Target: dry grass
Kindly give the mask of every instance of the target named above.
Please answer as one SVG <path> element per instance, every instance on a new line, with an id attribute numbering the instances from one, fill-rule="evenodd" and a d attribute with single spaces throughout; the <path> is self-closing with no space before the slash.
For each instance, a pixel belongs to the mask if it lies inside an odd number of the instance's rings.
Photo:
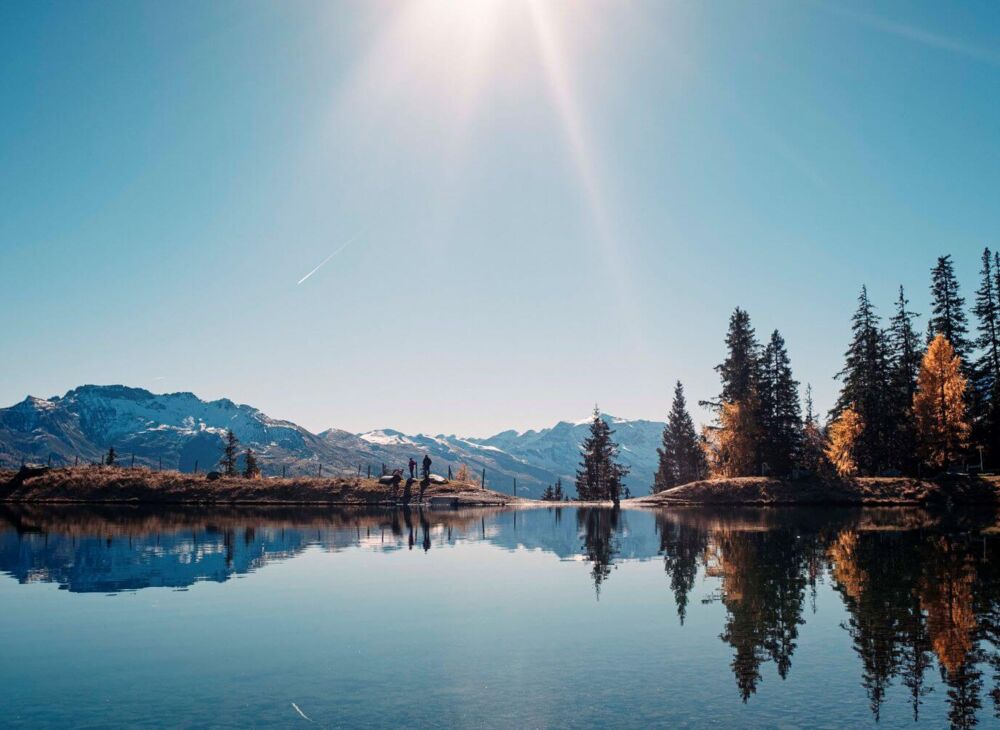
<path id="1" fill-rule="evenodd" d="M 639 504 L 653 506 L 673 504 L 856 504 L 879 505 L 919 505 L 933 503 L 995 503 L 1000 492 L 1000 478 L 994 477 L 925 480 L 901 477 L 858 478 L 822 481 L 818 480 L 789 481 L 758 477 L 701 480 L 635 500 Z"/>
<path id="2" fill-rule="evenodd" d="M 385 503 L 393 498 L 391 488 L 372 479 L 349 477 L 299 477 L 280 479 L 246 479 L 238 477 L 210 481 L 202 474 L 191 474 L 172 471 L 157 472 L 142 468 L 92 467 L 54 468 L 43 475 L 27 479 L 22 484 L 6 481 L 0 487 L 0 501 L 17 502 L 156 503 L 237 504 L 327 504 L 360 505 Z M 511 497 L 468 483 L 454 481 L 443 485 L 430 484 L 424 493 L 425 499 L 436 496 L 455 496 L 463 504 L 501 505 L 511 501 Z M 411 495 L 414 503 L 419 495 L 419 482 L 413 482 Z M 401 484 L 395 495 L 401 499 L 405 490 Z"/>

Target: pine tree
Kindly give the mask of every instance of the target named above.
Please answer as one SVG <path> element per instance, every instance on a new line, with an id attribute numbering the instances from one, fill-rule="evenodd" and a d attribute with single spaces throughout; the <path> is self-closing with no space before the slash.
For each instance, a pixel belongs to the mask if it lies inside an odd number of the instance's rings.
<path id="1" fill-rule="evenodd" d="M 975 365 L 973 385 L 975 408 L 973 416 L 977 442 L 995 446 L 1000 440 L 1000 252 L 992 253 L 987 247 L 982 256 L 981 280 L 973 311 L 977 319 L 978 336 L 975 343 L 981 354 Z"/>
<path id="2" fill-rule="evenodd" d="M 943 334 L 963 363 L 963 373 L 971 372 L 971 361 L 969 357 L 971 348 L 968 339 L 968 328 L 966 315 L 964 310 L 965 300 L 961 296 L 950 255 L 939 257 L 936 265 L 932 270 L 932 282 L 931 286 L 932 304 L 928 330 L 928 345 L 937 334 Z"/>
<path id="3" fill-rule="evenodd" d="M 255 479 L 259 474 L 259 469 L 256 458 L 252 450 L 248 448 L 245 453 L 244 458 L 245 464 L 243 472 L 243 476 L 248 479 Z"/>
<path id="4" fill-rule="evenodd" d="M 839 476 L 851 476 L 857 473 L 858 469 L 857 451 L 861 438 L 865 431 L 865 425 L 859 413 L 851 406 L 843 409 L 835 421 L 829 427 L 829 441 L 826 452 L 827 457 Z"/>
<path id="5" fill-rule="evenodd" d="M 814 474 L 822 473 L 827 465 L 825 450 L 825 438 L 816 417 L 814 410 L 811 385 L 807 384 L 805 397 L 806 409 L 803 425 L 802 446 L 800 451 L 798 464 L 805 470 Z"/>
<path id="6" fill-rule="evenodd" d="M 887 418 L 887 394 L 889 390 L 884 334 L 880 328 L 880 320 L 868 297 L 867 290 L 863 285 L 858 300 L 858 307 L 852 319 L 852 340 L 846 353 L 844 369 L 836 376 L 843 383 L 838 400 L 830 415 L 831 422 L 837 421 L 844 410 L 851 408 L 856 412 L 864 428 L 855 447 L 856 467 L 861 472 L 877 474 L 887 466 L 890 425 Z"/>
<path id="7" fill-rule="evenodd" d="M 715 465 L 713 473 L 723 470 L 725 476 L 745 476 L 758 474 L 762 455 L 760 415 L 761 350 L 747 312 L 737 307 L 730 318 L 726 339 L 727 357 L 716 368 L 723 385 L 718 401 L 704 403 L 717 411 L 719 422 L 709 434 L 715 445 L 709 447 L 709 462 L 720 457 L 726 466 Z M 737 427 L 743 431 L 739 434 L 726 432 L 726 428 Z"/>
<path id="8" fill-rule="evenodd" d="M 916 391 L 916 383 L 922 357 L 918 334 L 913 323 L 918 314 L 908 310 L 908 301 L 900 285 L 896 311 L 891 319 L 887 335 L 887 353 L 889 390 L 887 396 L 887 421 L 889 441 L 889 463 L 893 468 L 907 472 L 912 471 L 914 466 L 915 440 L 912 411 L 913 397 Z"/>
<path id="9" fill-rule="evenodd" d="M 621 498 L 622 480 L 630 470 L 617 462 L 620 447 L 612 440 L 613 432 L 601 416 L 599 409 L 595 406 L 589 435 L 581 445 L 582 459 L 576 478 L 576 488 L 579 499 L 592 501 L 612 500 L 617 508 Z"/>
<path id="10" fill-rule="evenodd" d="M 117 456 L 116 452 L 113 446 L 111 446 L 106 456 L 105 463 L 110 466 L 115 464 Z"/>
<path id="11" fill-rule="evenodd" d="M 229 429 L 226 434 L 222 451 L 223 455 L 219 462 L 226 476 L 235 476 L 236 470 L 239 443 L 233 431 Z"/>
<path id="12" fill-rule="evenodd" d="M 737 307 L 730 318 L 729 327 L 726 338 L 727 358 L 714 369 L 720 374 L 722 388 L 717 407 L 726 402 L 733 403 L 747 403 L 756 399 L 760 376 L 760 347 L 747 312 Z"/>
<path id="13" fill-rule="evenodd" d="M 797 460 L 802 438 L 801 406 L 798 394 L 798 382 L 794 380 L 784 340 L 777 329 L 772 334 L 769 342 L 764 351 L 761 366 L 760 397 L 760 419 L 762 435 L 762 455 L 772 474 L 789 475 Z"/>
<path id="14" fill-rule="evenodd" d="M 541 499 L 543 501 L 553 501 L 554 497 L 554 489 L 551 484 L 546 486 L 546 487 L 542 494 Z"/>
<path id="15" fill-rule="evenodd" d="M 654 478 L 653 492 L 656 493 L 669 488 L 704 478 L 707 472 L 707 466 L 694 424 L 687 408 L 682 384 L 678 380 L 675 386 L 673 402 L 662 436 L 662 446 L 657 449 L 659 457 L 659 466 Z"/>
<path id="16" fill-rule="evenodd" d="M 561 478 L 557 478 L 557 480 L 553 492 L 553 501 L 563 501 L 564 495 L 563 487 Z"/>
<path id="17" fill-rule="evenodd" d="M 939 333 L 931 343 L 923 360 L 918 378 L 918 389 L 914 399 L 914 412 L 919 451 L 928 465 L 941 469 L 946 468 L 960 457 L 967 444 L 971 429 L 966 414 L 966 378 L 962 375 L 960 358 L 945 337 Z"/>

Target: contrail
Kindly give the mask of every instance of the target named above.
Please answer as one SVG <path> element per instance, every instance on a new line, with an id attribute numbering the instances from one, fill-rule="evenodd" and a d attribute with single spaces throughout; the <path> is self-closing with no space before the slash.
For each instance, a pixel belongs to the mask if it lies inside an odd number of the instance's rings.
<path id="1" fill-rule="evenodd" d="M 295 702 L 291 702 L 291 705 L 302 718 L 314 724 L 314 721 L 310 718 L 299 708 Z"/>
<path id="2" fill-rule="evenodd" d="M 309 272 L 296 283 L 300 285 L 308 279 L 314 274 L 336 255 L 342 251 L 355 241 L 359 234 L 352 237 L 328 256 L 318 265 L 314 269 Z"/>

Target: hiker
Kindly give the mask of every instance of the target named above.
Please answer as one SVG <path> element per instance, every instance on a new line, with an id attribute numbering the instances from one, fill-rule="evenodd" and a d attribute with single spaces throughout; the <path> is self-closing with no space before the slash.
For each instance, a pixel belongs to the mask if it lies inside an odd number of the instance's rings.
<path id="1" fill-rule="evenodd" d="M 429 455 L 425 454 L 422 462 L 423 470 L 423 476 L 425 480 L 429 479 L 430 474 L 430 470 L 432 462 Z"/>
<path id="2" fill-rule="evenodd" d="M 408 463 L 409 469 L 409 474 L 411 479 L 415 478 L 415 474 L 417 463 L 411 456 Z"/>

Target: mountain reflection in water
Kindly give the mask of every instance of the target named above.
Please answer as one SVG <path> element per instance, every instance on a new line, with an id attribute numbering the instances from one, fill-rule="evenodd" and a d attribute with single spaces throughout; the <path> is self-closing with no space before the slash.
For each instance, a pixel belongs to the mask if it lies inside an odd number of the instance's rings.
<path id="1" fill-rule="evenodd" d="M 850 641 L 873 721 L 879 721 L 890 686 L 905 687 L 913 720 L 919 722 L 925 701 L 937 687 L 946 694 L 948 720 L 954 728 L 1000 718 L 1000 549 L 993 515 L 934 514 L 912 509 L 719 509 L 684 508 L 660 511 L 559 508 L 516 510 L 361 510 L 295 507 L 204 509 L 74 506 L 51 507 L 0 505 L 0 571 L 23 583 L 53 582 L 69 592 L 117 593 L 155 587 L 185 588 L 199 581 L 222 582 L 307 550 L 430 551 L 479 543 L 513 551 L 537 551 L 588 564 L 596 600 L 611 583 L 615 568 L 633 561 L 662 560 L 666 578 L 662 591 L 673 596 L 677 625 L 684 626 L 694 612 L 721 605 L 725 616 L 717 637 L 729 647 L 737 696 L 746 704 L 756 694 L 767 664 L 783 680 L 793 672 L 802 627 L 816 615 L 817 594 L 821 587 L 839 599 L 847 618 L 840 625 Z"/>

